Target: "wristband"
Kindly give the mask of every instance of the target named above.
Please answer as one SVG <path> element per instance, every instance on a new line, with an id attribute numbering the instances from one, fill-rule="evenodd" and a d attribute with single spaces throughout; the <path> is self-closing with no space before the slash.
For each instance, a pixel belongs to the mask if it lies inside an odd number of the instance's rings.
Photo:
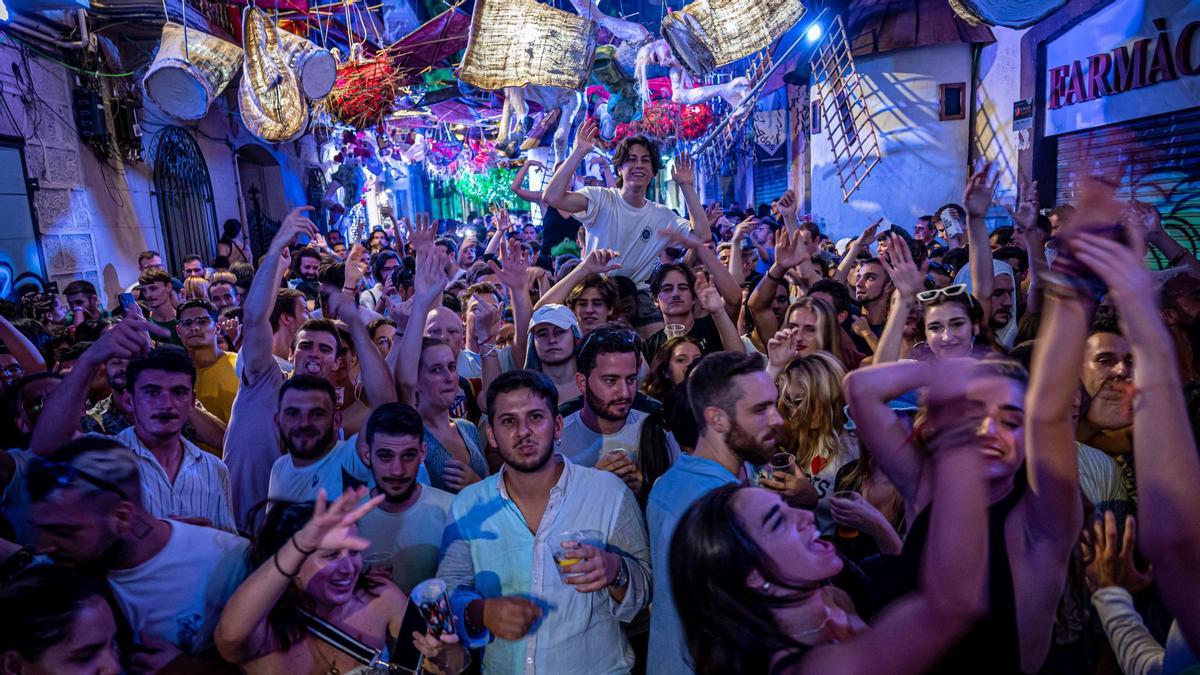
<path id="1" fill-rule="evenodd" d="M 275 568 L 281 575 L 288 579 L 294 579 L 299 575 L 300 570 L 299 567 L 295 573 L 290 574 L 283 570 L 278 560 L 278 550 L 271 558 Z"/>
<path id="2" fill-rule="evenodd" d="M 777 278 L 771 275 L 769 269 L 766 275 L 766 277 L 777 283 L 782 283 L 784 279 L 784 274 Z"/>
<path id="3" fill-rule="evenodd" d="M 1185 249 L 1181 249 L 1179 253 L 1175 256 L 1171 258 L 1168 264 L 1168 267 L 1174 267 L 1188 255 L 1188 251 Z"/>
<path id="4" fill-rule="evenodd" d="M 309 556 L 316 552 L 319 549 L 315 548 L 310 550 L 306 550 L 301 547 L 296 540 L 294 533 L 290 538 L 290 540 L 295 549 L 303 555 Z"/>

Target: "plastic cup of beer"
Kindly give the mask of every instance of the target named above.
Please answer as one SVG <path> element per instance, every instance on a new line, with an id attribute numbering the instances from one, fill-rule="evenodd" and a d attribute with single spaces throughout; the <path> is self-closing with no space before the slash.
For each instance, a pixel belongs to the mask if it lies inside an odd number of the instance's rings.
<path id="1" fill-rule="evenodd" d="M 863 498 L 858 492 L 850 490 L 845 490 L 834 492 L 833 497 L 837 499 L 849 501 L 858 501 Z M 838 525 L 835 530 L 838 536 L 844 539 L 852 539 L 858 537 L 861 532 L 857 529 Z"/>
<path id="2" fill-rule="evenodd" d="M 577 531 L 568 531 L 553 535 L 546 541 L 561 577 L 566 578 L 580 573 L 564 572 L 563 568 L 578 563 L 583 560 L 581 547 L 586 543 L 586 538 L 583 532 Z"/>
<path id="3" fill-rule="evenodd" d="M 687 332 L 686 326 L 682 324 L 667 324 L 664 329 L 665 334 L 668 339 L 671 339 L 684 336 Z"/>

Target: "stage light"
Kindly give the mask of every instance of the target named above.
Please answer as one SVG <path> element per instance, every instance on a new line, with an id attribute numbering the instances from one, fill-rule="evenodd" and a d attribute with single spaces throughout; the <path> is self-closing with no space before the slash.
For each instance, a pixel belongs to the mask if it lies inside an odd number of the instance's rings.
<path id="1" fill-rule="evenodd" d="M 810 42 L 815 42 L 820 39 L 823 33 L 823 30 L 820 24 L 815 23 L 809 27 L 806 32 L 806 39 Z"/>
<path id="2" fill-rule="evenodd" d="M 10 18 L 9 11 L 7 5 L 4 0 L 0 0 L 0 22 L 8 22 Z"/>

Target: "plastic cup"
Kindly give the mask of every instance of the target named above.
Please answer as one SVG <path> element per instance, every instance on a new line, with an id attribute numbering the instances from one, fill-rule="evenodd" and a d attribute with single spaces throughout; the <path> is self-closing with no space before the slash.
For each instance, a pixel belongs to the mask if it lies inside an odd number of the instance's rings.
<path id="1" fill-rule="evenodd" d="M 561 577 L 565 578 L 580 574 L 564 572 L 563 568 L 577 563 L 583 560 L 580 546 L 586 542 L 585 533 L 578 531 L 567 531 L 552 536 L 547 540 L 547 544 L 550 549 L 551 553 Z"/>
<path id="2" fill-rule="evenodd" d="M 683 336 L 687 334 L 687 329 L 685 325 L 681 324 L 667 324 L 664 329 L 665 334 L 668 339 L 671 339 Z"/>
<path id="3" fill-rule="evenodd" d="M 837 536 L 844 539 L 852 539 L 856 538 L 860 535 L 860 531 L 854 528 L 837 525 L 836 530 Z M 847 490 L 842 491 L 838 491 L 833 494 L 834 498 L 850 501 L 858 501 L 863 498 L 858 492 Z"/>

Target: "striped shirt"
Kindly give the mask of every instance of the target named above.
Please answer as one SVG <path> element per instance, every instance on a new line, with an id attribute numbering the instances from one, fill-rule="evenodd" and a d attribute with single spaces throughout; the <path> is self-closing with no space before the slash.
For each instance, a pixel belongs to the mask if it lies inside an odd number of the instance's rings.
<path id="1" fill-rule="evenodd" d="M 115 439 L 131 449 L 138 459 L 143 508 L 158 518 L 193 517 L 208 519 L 215 528 L 229 532 L 236 532 L 231 505 L 231 490 L 228 469 L 222 461 L 181 437 L 183 460 L 173 483 L 153 454 L 136 435 L 134 427 L 130 427 L 115 435 Z"/>

